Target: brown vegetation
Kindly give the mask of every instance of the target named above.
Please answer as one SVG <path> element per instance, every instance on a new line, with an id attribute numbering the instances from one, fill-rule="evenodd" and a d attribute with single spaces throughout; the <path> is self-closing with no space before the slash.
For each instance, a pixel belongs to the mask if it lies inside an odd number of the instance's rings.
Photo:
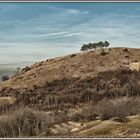
<path id="1" fill-rule="evenodd" d="M 99 53 L 94 51 L 78 54 L 73 54 L 65 57 L 57 58 L 34 64 L 33 66 L 24 68 L 21 72 L 0 85 L 0 114 L 6 116 L 0 117 L 0 125 L 2 129 L 0 131 L 0 137 L 11 137 L 34 136 L 53 136 L 53 134 L 50 130 L 50 128 L 58 124 L 70 121 L 80 122 L 83 123 L 91 121 L 112 119 L 125 124 L 129 122 L 128 116 L 135 115 L 139 115 L 140 101 L 139 102 L 140 94 L 140 71 L 131 70 L 127 65 L 135 61 L 140 62 L 140 51 L 136 49 L 121 49 L 115 48 L 108 51 L 104 50 Z M 68 130 L 67 135 L 72 135 Z M 23 109 L 27 107 L 31 109 Z"/>

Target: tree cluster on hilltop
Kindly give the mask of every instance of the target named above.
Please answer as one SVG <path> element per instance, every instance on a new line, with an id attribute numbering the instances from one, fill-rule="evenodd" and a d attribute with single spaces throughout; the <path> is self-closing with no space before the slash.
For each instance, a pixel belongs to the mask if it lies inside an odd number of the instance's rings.
<path id="1" fill-rule="evenodd" d="M 104 41 L 99 41 L 101 42 L 93 43 L 85 44 L 81 47 L 81 51 L 84 51 L 98 48 L 108 47 L 110 44 L 108 41 L 102 42 Z"/>

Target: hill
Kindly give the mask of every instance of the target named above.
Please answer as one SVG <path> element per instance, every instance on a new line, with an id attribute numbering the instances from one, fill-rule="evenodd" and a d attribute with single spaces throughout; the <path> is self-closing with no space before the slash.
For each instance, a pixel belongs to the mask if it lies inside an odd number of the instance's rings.
<path id="1" fill-rule="evenodd" d="M 30 70 L 26 71 L 2 84 L 1 87 L 8 86 L 6 87 L 19 88 L 19 87 L 31 89 L 34 85 L 39 85 L 39 86 L 43 85 L 46 81 L 51 82 L 55 80 L 59 80 L 64 78 L 68 79 L 77 78 L 83 79 L 87 77 L 88 76 L 94 77 L 100 72 L 109 71 L 113 71 L 118 69 L 122 67 L 126 67 L 126 64 L 133 62 L 138 62 L 140 59 L 140 49 L 130 49 L 132 48 L 126 50 L 125 48 L 110 48 L 109 50 L 107 49 L 103 49 L 108 51 L 108 55 L 102 55 L 100 54 L 100 50 L 98 49 L 95 51 L 84 52 L 77 54 L 72 54 L 64 57 L 60 57 L 52 59 L 48 59 L 48 60 L 37 63 L 36 63 L 30 67 Z"/>
<path id="2" fill-rule="evenodd" d="M 122 123 L 127 123 L 127 116 L 135 115 L 140 113 L 139 109 L 140 83 L 140 49 L 128 48 L 107 48 L 105 49 L 95 49 L 97 50 L 83 52 L 62 57 L 59 57 L 40 62 L 34 64 L 29 67 L 25 67 L 19 74 L 14 76 L 0 85 L 0 97 L 3 102 L 0 106 L 2 115 L 6 112 L 11 112 L 11 110 L 16 110 L 25 107 L 35 110 L 43 111 L 47 114 L 51 115 L 51 118 L 53 118 L 53 125 L 50 126 L 49 133 L 50 135 L 54 136 L 53 129 L 54 125 L 58 125 L 61 123 L 67 123 L 70 121 L 76 121 L 80 122 L 87 121 L 89 122 L 97 119 L 106 120 L 113 118 Z M 85 133 L 86 130 L 77 133 L 77 135 L 82 133 L 83 137 L 87 135 Z M 88 132 L 89 136 L 93 136 L 95 134 Z M 63 134 L 58 135 L 62 136 Z M 73 136 L 73 132 L 71 135 Z"/>
<path id="3" fill-rule="evenodd" d="M 49 59 L 45 61 L 37 63 L 26 69 L 26 68 L 18 75 L 1 84 L 0 87 L 0 92 L 2 96 L 6 96 L 14 94 L 18 97 L 18 93 L 23 93 L 25 96 L 24 92 L 28 96 L 34 100 L 38 98 L 44 102 L 44 99 L 48 96 L 53 94 L 55 96 L 64 95 L 60 97 L 63 97 L 72 94 L 72 95 L 77 93 L 77 95 L 84 91 L 89 90 L 93 90 L 97 91 L 97 86 L 100 86 L 107 82 L 113 82 L 112 80 L 115 78 L 121 80 L 125 76 L 131 75 L 129 76 L 137 75 L 137 81 L 139 81 L 139 73 L 134 72 L 130 74 L 129 70 L 125 71 L 130 63 L 135 62 L 140 62 L 140 49 L 111 48 L 109 49 L 104 49 L 106 54 L 102 56 L 100 48 L 94 51 L 84 52 L 77 54 L 72 54 L 64 57 L 60 57 L 52 59 Z M 122 73 L 124 69 L 124 74 Z M 35 99 L 36 95 L 37 98 Z M 105 85 L 108 86 L 110 85 Z"/>

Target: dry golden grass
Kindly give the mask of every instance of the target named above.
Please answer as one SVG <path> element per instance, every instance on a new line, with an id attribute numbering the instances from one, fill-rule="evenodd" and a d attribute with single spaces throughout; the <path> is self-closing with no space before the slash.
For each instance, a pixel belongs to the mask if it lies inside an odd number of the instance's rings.
<path id="1" fill-rule="evenodd" d="M 0 97 L 0 105 L 9 104 L 14 104 L 16 100 L 16 98 L 12 97 Z"/>
<path id="2" fill-rule="evenodd" d="M 132 116 L 134 117 L 129 117 L 129 122 L 125 124 L 123 123 L 116 122 L 112 120 L 102 121 L 98 121 L 100 120 L 92 121 L 94 122 L 93 125 L 94 123 L 93 127 L 92 124 L 93 123 L 89 122 L 85 125 L 84 129 L 80 129 L 82 130 L 80 131 L 76 134 L 75 134 L 76 136 L 85 137 L 140 137 L 140 116 Z M 88 128 L 88 126 L 90 123 L 90 128 Z"/>
<path id="3" fill-rule="evenodd" d="M 109 54 L 105 56 L 104 57 L 94 51 L 84 52 L 75 54 L 74 58 L 70 55 L 62 57 L 58 57 L 41 62 L 35 64 L 31 66 L 31 70 L 28 71 L 5 82 L 1 84 L 0 89 L 6 87 L 16 88 L 20 88 L 21 89 L 25 87 L 31 89 L 33 85 L 42 85 L 46 80 L 49 81 L 54 81 L 52 80 L 56 79 L 60 80 L 64 77 L 68 79 L 72 77 L 78 77 L 83 78 L 89 76 L 94 76 L 98 73 L 104 71 L 111 70 L 115 70 L 119 68 L 121 67 L 119 66 L 125 66 L 124 60 L 127 61 L 136 61 L 134 60 L 140 61 L 140 49 L 128 49 L 130 53 L 127 53 L 128 56 L 129 54 L 129 58 L 126 58 L 126 51 L 125 53 L 122 48 L 111 48 L 111 50 Z"/>

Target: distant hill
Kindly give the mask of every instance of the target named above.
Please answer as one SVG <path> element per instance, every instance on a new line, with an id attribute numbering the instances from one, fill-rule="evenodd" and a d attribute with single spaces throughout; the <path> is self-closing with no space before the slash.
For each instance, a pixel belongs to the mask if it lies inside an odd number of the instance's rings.
<path id="1" fill-rule="evenodd" d="M 16 69 L 12 68 L 2 68 L 4 67 L 0 68 L 0 83 L 2 81 L 2 77 L 5 75 L 13 75 L 15 73 Z"/>
<path id="2" fill-rule="evenodd" d="M 31 62 L 22 62 L 20 63 L 11 63 L 7 64 L 9 63 L 5 64 L 0 64 L 0 81 L 1 83 L 2 76 L 5 75 L 14 75 L 18 67 L 23 68 L 28 65 L 31 65 L 33 63 Z"/>

